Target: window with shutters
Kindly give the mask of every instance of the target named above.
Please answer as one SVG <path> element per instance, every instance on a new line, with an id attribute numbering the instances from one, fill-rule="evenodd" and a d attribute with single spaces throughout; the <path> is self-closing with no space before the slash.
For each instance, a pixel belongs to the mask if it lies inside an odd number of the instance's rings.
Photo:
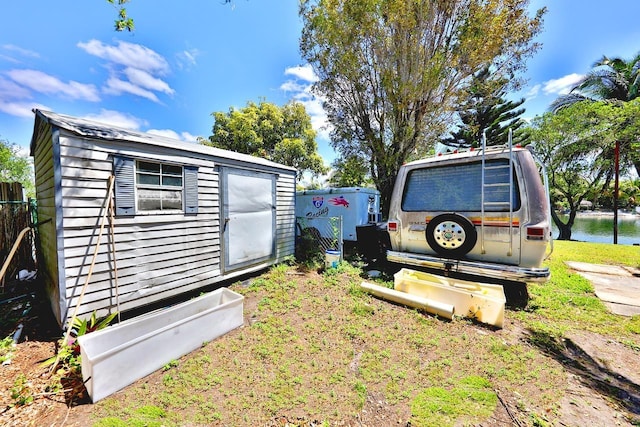
<path id="1" fill-rule="evenodd" d="M 180 166 L 138 160 L 136 163 L 136 183 L 137 205 L 138 211 L 182 211 L 183 207 L 183 168 Z"/>
<path id="2" fill-rule="evenodd" d="M 116 215 L 125 216 L 132 216 L 136 214 L 160 212 L 172 213 L 181 212 L 188 214 L 198 214 L 198 167 L 163 163 L 118 156 L 114 156 L 115 194 Z"/>

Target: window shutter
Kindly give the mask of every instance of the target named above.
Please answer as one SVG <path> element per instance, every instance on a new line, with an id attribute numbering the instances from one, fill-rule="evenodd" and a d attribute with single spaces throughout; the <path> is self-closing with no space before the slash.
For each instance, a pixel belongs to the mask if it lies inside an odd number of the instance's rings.
<path id="1" fill-rule="evenodd" d="M 135 215 L 135 191 L 134 160 L 126 157 L 114 156 L 115 193 L 115 214 L 119 216 L 131 216 Z"/>
<path id="2" fill-rule="evenodd" d="M 185 210 L 185 214 L 198 214 L 198 167 L 184 166 L 184 188 Z"/>

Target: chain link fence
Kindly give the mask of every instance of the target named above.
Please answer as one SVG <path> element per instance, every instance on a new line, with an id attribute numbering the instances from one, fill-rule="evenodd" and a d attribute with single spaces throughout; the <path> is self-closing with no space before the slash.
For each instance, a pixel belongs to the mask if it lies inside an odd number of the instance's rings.
<path id="1" fill-rule="evenodd" d="M 323 261 L 326 251 L 331 250 L 339 251 L 341 261 L 343 257 L 343 222 L 342 217 L 320 217 L 316 218 L 300 217 L 296 217 L 296 257 L 300 260 L 312 260 Z"/>

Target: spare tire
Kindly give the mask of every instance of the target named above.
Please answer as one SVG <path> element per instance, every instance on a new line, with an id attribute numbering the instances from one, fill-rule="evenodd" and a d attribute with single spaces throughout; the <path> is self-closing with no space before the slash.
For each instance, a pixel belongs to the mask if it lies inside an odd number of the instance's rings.
<path id="1" fill-rule="evenodd" d="M 442 256 L 457 259 L 463 258 L 475 245 L 477 241 L 477 233 L 475 227 L 466 217 L 453 213 L 448 213 L 435 216 L 428 224 L 426 230 L 426 240 L 430 247 L 438 254 Z"/>

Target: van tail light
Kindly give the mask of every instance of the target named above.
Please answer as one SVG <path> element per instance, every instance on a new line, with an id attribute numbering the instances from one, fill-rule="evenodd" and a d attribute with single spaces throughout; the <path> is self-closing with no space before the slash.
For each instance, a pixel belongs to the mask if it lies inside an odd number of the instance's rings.
<path id="1" fill-rule="evenodd" d="M 398 221 L 395 221 L 391 220 L 387 222 L 387 231 L 390 232 L 397 232 L 398 230 Z"/>
<path id="2" fill-rule="evenodd" d="M 546 231 L 547 231 L 546 227 L 527 227 L 526 232 L 527 240 L 543 240 L 545 239 Z"/>

